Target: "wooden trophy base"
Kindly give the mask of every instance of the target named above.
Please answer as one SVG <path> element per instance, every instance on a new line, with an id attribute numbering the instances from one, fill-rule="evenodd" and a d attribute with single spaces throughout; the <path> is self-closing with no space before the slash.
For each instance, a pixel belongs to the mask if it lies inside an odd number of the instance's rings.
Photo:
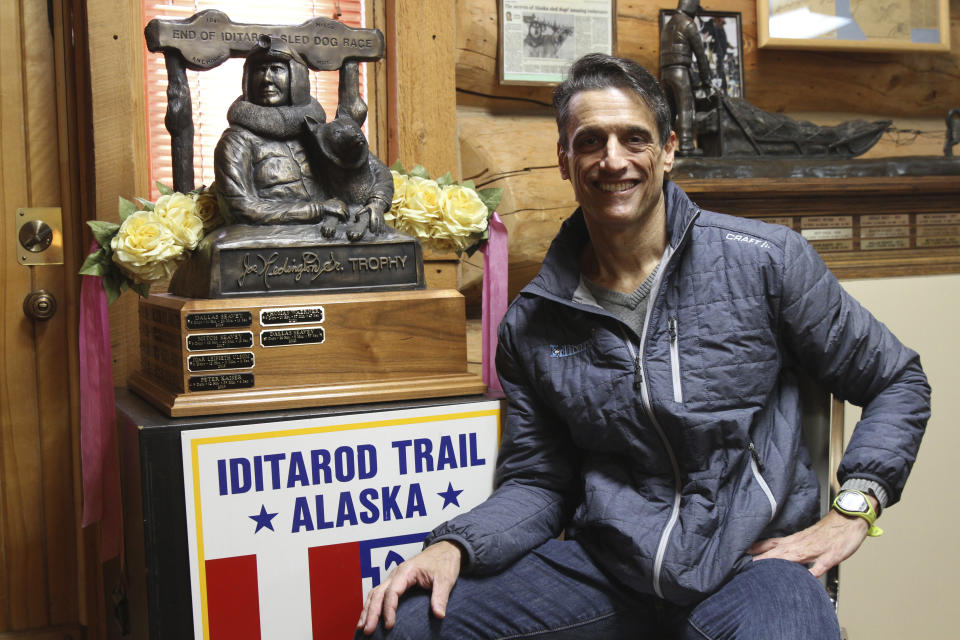
<path id="1" fill-rule="evenodd" d="M 467 373 L 464 298 L 455 290 L 430 289 L 387 292 L 203 299 L 157 294 L 140 301 L 141 369 L 130 378 L 131 389 L 171 417 L 178 417 L 482 394 L 486 388 L 479 376 Z"/>

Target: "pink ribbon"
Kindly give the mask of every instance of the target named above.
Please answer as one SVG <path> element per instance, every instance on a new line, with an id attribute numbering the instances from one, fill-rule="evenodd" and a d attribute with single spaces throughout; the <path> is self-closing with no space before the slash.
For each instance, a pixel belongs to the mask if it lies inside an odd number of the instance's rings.
<path id="1" fill-rule="evenodd" d="M 503 391 L 496 372 L 495 361 L 498 341 L 497 336 L 498 327 L 507 309 L 508 285 L 508 236 L 506 227 L 496 211 L 489 220 L 489 232 L 487 241 L 479 248 L 484 255 L 484 265 L 482 295 L 482 377 L 485 384 L 492 390 Z"/>
<path id="2" fill-rule="evenodd" d="M 82 276 L 79 324 L 80 422 L 83 498 L 82 527 L 101 521 L 101 559 L 106 560 L 119 555 L 122 549 L 122 512 L 119 479 L 119 465 L 116 440 L 116 420 L 110 345 L 110 332 L 107 297 L 100 276 Z"/>

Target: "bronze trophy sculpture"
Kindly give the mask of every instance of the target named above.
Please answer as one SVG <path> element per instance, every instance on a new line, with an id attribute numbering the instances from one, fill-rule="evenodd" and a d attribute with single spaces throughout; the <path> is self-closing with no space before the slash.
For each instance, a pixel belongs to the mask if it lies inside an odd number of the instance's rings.
<path id="1" fill-rule="evenodd" d="M 703 151 L 695 146 L 696 132 L 694 96 L 694 85 L 692 81 L 692 64 L 695 56 L 701 86 L 712 92 L 710 67 L 699 30 L 693 18 L 700 9 L 699 0 L 680 0 L 676 12 L 667 22 L 660 33 L 660 60 L 661 82 L 673 112 L 674 126 L 678 139 L 677 154 L 681 156 L 703 155 Z"/>
<path id="2" fill-rule="evenodd" d="M 864 153 L 874 145 L 891 125 L 890 121 L 867 122 L 862 120 L 848 121 L 835 126 L 822 126 L 761 110 L 742 98 L 729 97 L 717 91 L 711 82 L 712 75 L 700 31 L 695 20 L 700 8 L 699 0 L 679 0 L 677 9 L 661 30 L 660 69 L 662 83 L 671 105 L 678 142 L 677 156 L 738 157 L 761 156 L 851 158 Z M 695 61 L 699 82 L 692 71 Z M 721 75 L 725 72 L 721 66 L 716 72 Z M 700 162 L 692 159 L 680 162 L 692 163 Z"/>
<path id="3" fill-rule="evenodd" d="M 130 380 L 131 388 L 173 417 L 476 394 L 487 389 L 479 375 L 467 373 L 465 301 L 457 290 L 425 289 L 420 242 L 384 224 L 393 199 L 393 175 L 371 150 L 361 128 L 368 112 L 359 90 L 359 62 L 379 59 L 385 50 L 382 32 L 372 29 L 354 29 L 332 19 L 315 18 L 297 26 L 240 24 L 210 9 L 185 20 L 152 20 L 145 30 L 149 50 L 164 52 L 169 75 L 167 124 L 173 140 L 175 188 L 184 193 L 192 190 L 192 128 L 185 68 L 210 69 L 230 57 L 245 57 L 241 95 L 228 110 L 228 125 L 215 150 L 215 190 L 225 225 L 209 232 L 172 277 L 167 294 L 153 294 L 140 305 L 141 369 Z M 308 69 L 339 72 L 337 116 L 328 121 L 324 108 L 310 94 Z"/>

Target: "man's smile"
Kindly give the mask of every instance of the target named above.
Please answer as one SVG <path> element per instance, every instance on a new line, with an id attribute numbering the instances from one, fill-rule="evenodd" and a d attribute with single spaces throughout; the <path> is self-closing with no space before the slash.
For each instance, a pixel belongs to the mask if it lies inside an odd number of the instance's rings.
<path id="1" fill-rule="evenodd" d="M 631 181 L 609 182 L 605 182 L 595 181 L 594 184 L 599 191 L 610 192 L 623 192 L 631 189 L 640 182 L 636 180 L 629 180 Z"/>

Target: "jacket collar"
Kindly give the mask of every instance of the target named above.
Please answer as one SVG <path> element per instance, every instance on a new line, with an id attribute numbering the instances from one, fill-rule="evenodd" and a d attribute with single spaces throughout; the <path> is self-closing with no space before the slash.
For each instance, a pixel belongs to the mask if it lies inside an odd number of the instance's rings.
<path id="1" fill-rule="evenodd" d="M 589 237 L 582 210 L 578 208 L 563 224 L 548 250 L 539 273 L 522 291 L 564 300 L 590 304 L 578 291 L 580 280 L 579 257 Z M 667 231 L 670 246 L 666 254 L 670 254 L 679 246 L 690 223 L 699 213 L 699 209 L 677 185 L 668 180 L 664 186 Z"/>

